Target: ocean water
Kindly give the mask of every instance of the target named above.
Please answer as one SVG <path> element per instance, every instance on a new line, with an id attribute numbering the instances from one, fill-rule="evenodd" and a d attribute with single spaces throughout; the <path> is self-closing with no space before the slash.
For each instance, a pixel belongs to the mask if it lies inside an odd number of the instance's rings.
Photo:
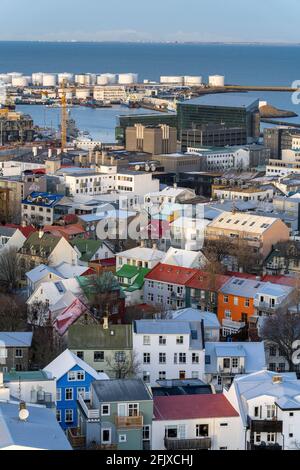
<path id="1" fill-rule="evenodd" d="M 300 46 L 260 45 L 177 44 L 87 43 L 6 42 L 0 42 L 0 73 L 18 71 L 28 74 L 39 71 L 48 72 L 76 72 L 111 73 L 136 72 L 141 80 L 146 79 L 158 80 L 160 75 L 201 75 L 205 81 L 210 74 L 225 74 L 227 84 L 258 85 L 274 85 L 291 86 L 295 80 L 300 80 Z M 95 137 L 104 136 L 108 139 L 115 124 L 115 117 L 119 110 L 90 110 L 73 108 L 75 119 L 82 121 L 85 129 L 90 131 Z M 300 106 L 292 103 L 291 93 L 252 92 L 251 94 L 280 108 L 292 110 L 300 115 Z M 44 111 L 31 108 L 31 115 L 36 116 L 37 124 L 44 122 Z M 52 121 L 57 123 L 58 110 L 52 115 Z M 300 122 L 300 117 L 289 119 L 289 122 Z M 103 134 L 98 130 L 103 127 Z"/>

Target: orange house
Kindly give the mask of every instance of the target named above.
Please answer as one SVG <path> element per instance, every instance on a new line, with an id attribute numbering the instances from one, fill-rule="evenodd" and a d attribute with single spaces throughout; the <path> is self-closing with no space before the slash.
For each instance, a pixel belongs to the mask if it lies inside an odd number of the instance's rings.
<path id="1" fill-rule="evenodd" d="M 238 325 L 234 326 L 234 322 L 248 323 L 250 318 L 255 313 L 254 300 L 255 295 L 264 284 L 264 283 L 258 280 L 241 278 L 239 277 L 232 277 L 228 282 L 221 287 L 218 294 L 218 317 L 223 329 L 228 329 L 227 333 L 232 333 L 238 330 Z"/>

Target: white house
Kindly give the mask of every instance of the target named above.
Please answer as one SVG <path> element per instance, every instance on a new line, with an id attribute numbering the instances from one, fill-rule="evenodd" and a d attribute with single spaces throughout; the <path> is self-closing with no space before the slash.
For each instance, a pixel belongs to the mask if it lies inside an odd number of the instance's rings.
<path id="1" fill-rule="evenodd" d="M 20 249 L 23 245 L 26 239 L 26 238 L 23 234 L 18 228 L 12 227 L 8 227 L 4 226 L 0 226 L 0 250 L 4 249 L 2 248 L 7 248 L 7 249 L 11 248 Z"/>
<path id="2" fill-rule="evenodd" d="M 152 450 L 160 450 L 178 451 L 185 450 L 239 450 L 243 449 L 243 429 L 241 419 L 236 409 L 226 398 L 223 394 L 198 394 L 194 395 L 166 396 L 155 396 L 153 400 L 154 402 L 154 418 L 152 424 Z"/>
<path id="3" fill-rule="evenodd" d="M 201 250 L 203 246 L 204 240 L 205 228 L 209 221 L 203 218 L 179 217 L 170 224 L 171 230 L 171 242 L 173 246 L 182 248 L 188 250 Z"/>
<path id="4" fill-rule="evenodd" d="M 142 246 L 140 246 L 121 252 L 116 255 L 116 268 L 118 269 L 123 266 L 127 264 L 133 266 L 141 267 L 146 268 L 152 269 L 160 262 L 161 262 L 165 255 L 165 253 L 161 251 L 154 247 L 153 248 L 149 248 Z"/>
<path id="5" fill-rule="evenodd" d="M 198 322 L 190 322 L 170 320 L 135 320 L 133 328 L 133 351 L 137 354 L 137 358 L 140 364 L 141 364 L 139 374 L 147 384 L 155 386 L 157 380 L 172 379 L 198 378 L 202 379 L 204 375 L 204 357 L 205 357 L 201 326 Z"/>
<path id="6" fill-rule="evenodd" d="M 205 257 L 201 251 L 197 251 L 197 252 L 186 249 L 182 249 L 178 248 L 170 247 L 163 258 L 161 262 L 164 264 L 175 266 L 180 266 L 186 268 L 202 268 L 206 265 L 207 261 L 206 257 Z"/>
<path id="7" fill-rule="evenodd" d="M 184 308 L 186 309 L 170 311 L 167 315 L 171 318 L 178 321 L 201 322 L 203 321 L 204 333 L 204 339 L 205 343 L 208 341 L 213 342 L 219 341 L 220 337 L 220 330 L 221 326 L 216 314 L 211 312 L 203 311 L 193 308 Z"/>
<path id="8" fill-rule="evenodd" d="M 182 203 L 197 196 L 194 190 L 187 188 L 181 188 L 176 186 L 172 187 L 167 187 L 160 191 L 157 190 L 146 193 L 144 197 L 144 207 L 149 209 L 153 206 L 157 207 L 170 204 Z"/>
<path id="9" fill-rule="evenodd" d="M 221 390 L 223 386 L 228 386 L 236 375 L 243 374 L 250 374 L 259 370 L 266 368 L 266 362 L 265 351 L 263 342 L 207 342 L 205 345 L 205 373 L 206 381 L 214 385 L 216 389 Z"/>
<path id="10" fill-rule="evenodd" d="M 300 383 L 295 373 L 278 373 L 262 370 L 255 373 L 248 375 L 236 377 L 228 390 L 224 390 L 224 395 L 237 410 L 240 414 L 243 424 L 244 431 L 243 432 L 245 449 L 263 449 L 267 447 L 280 450 L 295 450 L 299 449 L 300 436 Z"/>

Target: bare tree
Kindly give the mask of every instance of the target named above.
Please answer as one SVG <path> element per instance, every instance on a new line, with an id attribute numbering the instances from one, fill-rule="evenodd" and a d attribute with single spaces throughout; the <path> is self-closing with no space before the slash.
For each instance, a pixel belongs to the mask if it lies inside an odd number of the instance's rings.
<path id="1" fill-rule="evenodd" d="M 284 312 L 277 312 L 269 317 L 266 318 L 260 331 L 260 337 L 264 340 L 274 344 L 280 348 L 281 354 L 286 360 L 289 366 L 289 371 L 295 371 L 295 365 L 293 362 L 293 352 L 294 354 L 293 344 L 295 341 L 300 339 L 300 313 L 291 313 L 286 311 Z"/>
<path id="2" fill-rule="evenodd" d="M 48 323 L 49 319 L 49 306 L 47 303 L 40 301 L 36 301 L 34 302 L 28 306 L 27 317 L 27 322 L 31 325 L 38 326 L 42 326 Z"/>
<path id="3" fill-rule="evenodd" d="M 2 249 L 0 253 L 0 286 L 7 292 L 11 292 L 15 291 L 18 287 L 19 282 L 21 273 L 21 265 L 20 260 L 21 258 L 17 250 L 13 247 Z"/>
<path id="4" fill-rule="evenodd" d="M 221 264 L 232 251 L 233 247 L 233 241 L 228 237 L 223 236 L 216 239 L 206 239 L 204 245 L 203 252 L 210 262 Z"/>
<path id="5" fill-rule="evenodd" d="M 64 343 L 62 338 L 57 334 L 49 320 L 45 325 L 41 326 L 35 326 L 33 329 L 33 337 L 32 348 L 31 363 L 34 367 L 39 368 L 43 368 L 59 355 L 64 349 Z"/>
<path id="6" fill-rule="evenodd" d="M 136 351 L 131 351 L 126 353 L 125 351 L 115 352 L 115 355 L 106 359 L 106 362 L 109 368 L 112 372 L 116 379 L 123 379 L 136 376 L 138 374 L 140 366 L 140 362 L 138 361 Z"/>
<path id="7" fill-rule="evenodd" d="M 237 271 L 240 271 L 248 273 L 257 273 L 261 271 L 262 265 L 263 260 L 259 252 L 254 251 L 249 245 L 245 239 L 240 238 L 233 244 L 232 251 L 232 256 L 235 258 Z"/>
<path id="8" fill-rule="evenodd" d="M 26 304 L 23 298 L 17 295 L 9 294 L 11 295 L 4 294 L 0 294 L 0 331 L 25 331 L 27 328 L 26 308 Z"/>

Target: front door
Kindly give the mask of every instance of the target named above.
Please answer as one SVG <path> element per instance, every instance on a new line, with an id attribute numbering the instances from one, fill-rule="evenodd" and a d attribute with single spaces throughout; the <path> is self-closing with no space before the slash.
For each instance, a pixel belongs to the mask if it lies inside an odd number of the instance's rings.
<path id="1" fill-rule="evenodd" d="M 124 403 L 120 403 L 122 404 L 118 404 L 118 416 L 123 417 L 127 416 L 127 405 Z"/>

